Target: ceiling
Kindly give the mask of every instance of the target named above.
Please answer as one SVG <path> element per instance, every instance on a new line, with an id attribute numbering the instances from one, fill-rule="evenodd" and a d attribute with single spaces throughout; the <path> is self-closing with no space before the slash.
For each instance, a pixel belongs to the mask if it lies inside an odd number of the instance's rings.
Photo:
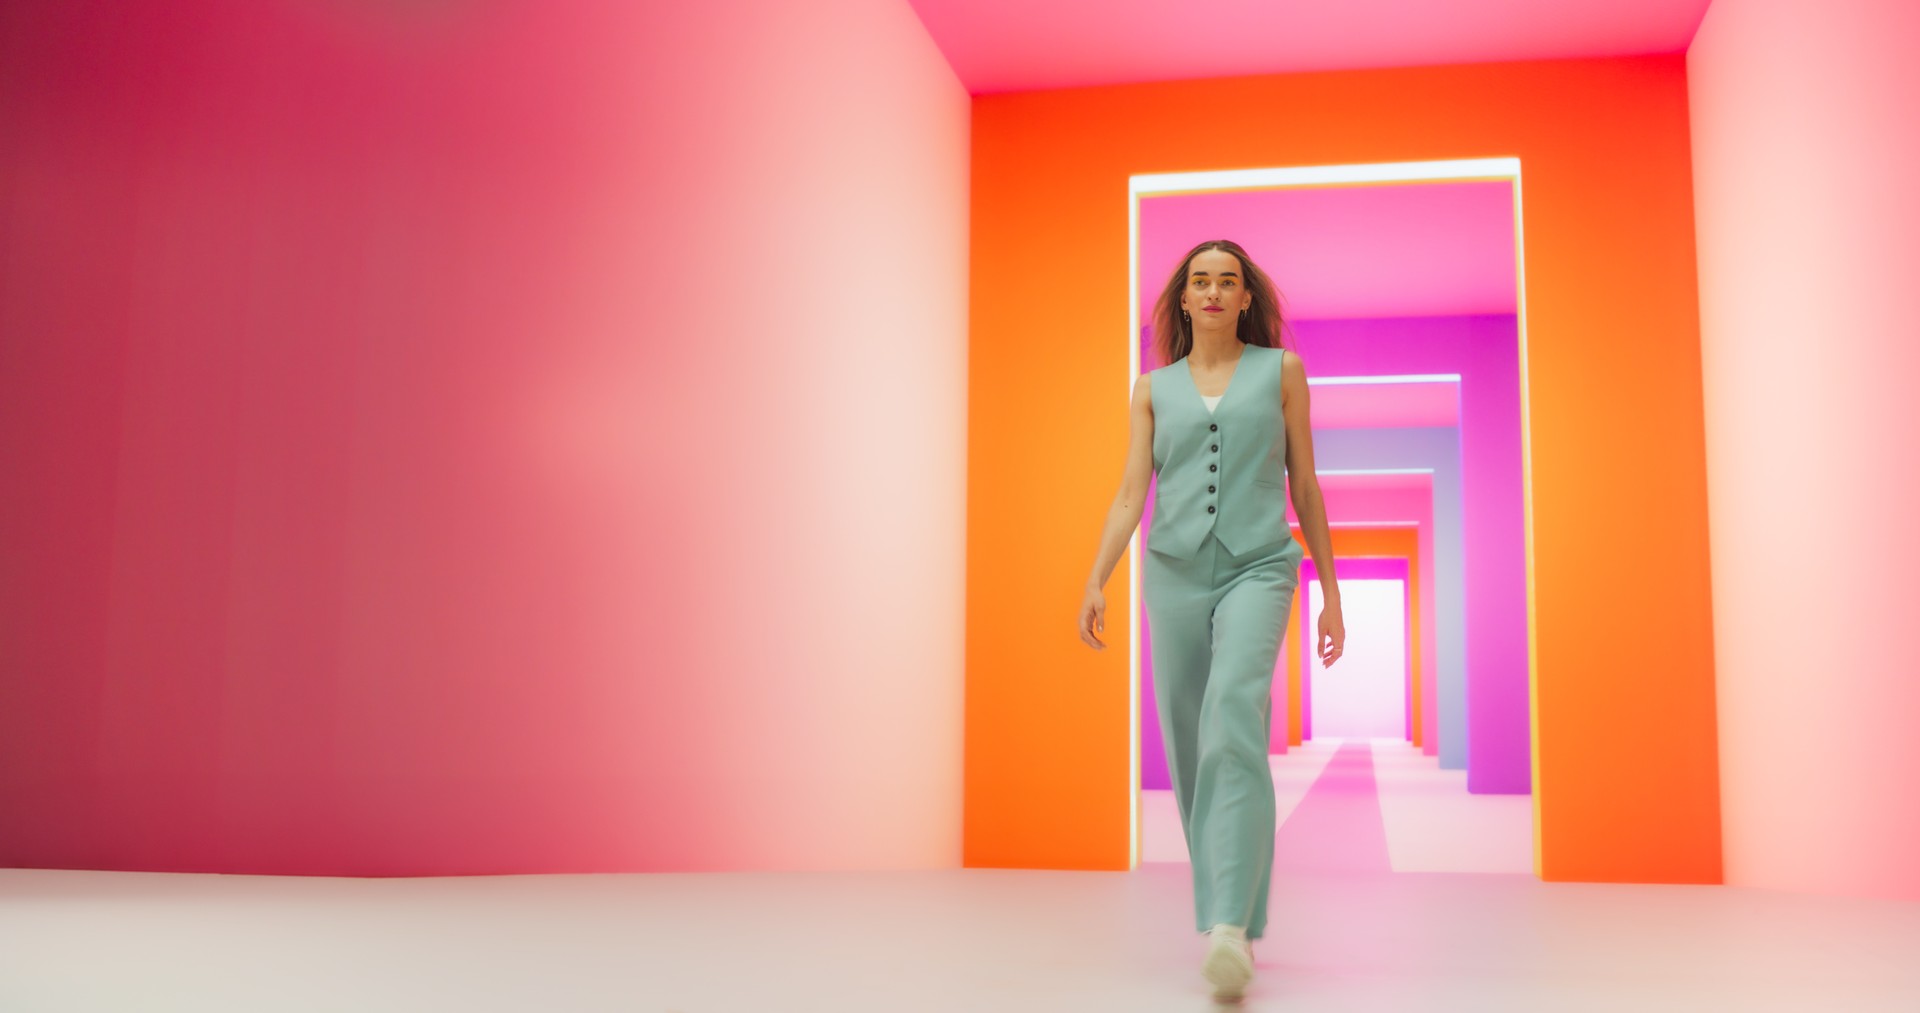
<path id="1" fill-rule="evenodd" d="M 1512 183 L 1479 181 L 1393 185 L 1304 187 L 1142 197 L 1139 211 L 1140 320 L 1151 320 L 1152 305 L 1180 258 L 1199 241 L 1233 239 L 1274 279 L 1290 319 L 1320 319 L 1516 313 L 1517 300 L 1514 206 Z"/>
<path id="2" fill-rule="evenodd" d="M 1145 0 L 908 0 L 971 95 L 1167 80 L 1311 71 L 1684 52 L 1691 41 L 1711 0 L 1221 0 L 1181 5 Z"/>

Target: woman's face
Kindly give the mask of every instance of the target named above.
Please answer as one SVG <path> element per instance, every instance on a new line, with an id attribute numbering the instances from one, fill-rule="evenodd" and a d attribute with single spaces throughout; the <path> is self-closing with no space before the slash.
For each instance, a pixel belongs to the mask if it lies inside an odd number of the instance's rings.
<path id="1" fill-rule="evenodd" d="M 1247 291 L 1241 264 L 1236 256 L 1223 250 L 1209 249 L 1193 256 L 1189 262 L 1186 283 L 1182 293 L 1181 306 L 1190 316 L 1195 331 L 1220 329 L 1230 334 L 1236 332 L 1241 311 L 1251 307 L 1251 294 Z"/>

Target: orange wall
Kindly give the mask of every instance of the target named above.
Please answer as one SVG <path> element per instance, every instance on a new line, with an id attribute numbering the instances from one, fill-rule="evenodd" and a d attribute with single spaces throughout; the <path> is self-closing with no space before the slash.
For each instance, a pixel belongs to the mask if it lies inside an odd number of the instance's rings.
<path id="1" fill-rule="evenodd" d="M 1523 178 L 1535 674 L 1535 757 L 1540 874 L 1554 880 L 1718 882 L 1720 850 L 1698 336 L 1684 57 L 1675 55 L 1248 77 L 983 96 L 973 101 L 964 857 L 966 866 L 1119 869 L 1129 866 L 1128 565 L 1124 560 L 1108 584 L 1107 651 L 1091 652 L 1073 634 L 1073 616 L 1124 459 L 1129 384 L 1127 178 L 1131 173 L 1502 156 L 1521 158 Z M 1649 561 L 1660 590 L 1657 608 L 1644 608 Z"/>

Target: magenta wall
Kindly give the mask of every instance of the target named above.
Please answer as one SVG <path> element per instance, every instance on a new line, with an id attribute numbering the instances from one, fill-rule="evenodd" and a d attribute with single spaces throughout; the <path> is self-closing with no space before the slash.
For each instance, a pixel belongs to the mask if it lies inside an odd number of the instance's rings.
<path id="1" fill-rule="evenodd" d="M 1920 640 L 1915 639 L 1913 575 L 1920 570 L 1920 530 L 1914 523 L 1920 455 L 1920 347 L 1912 295 L 1920 266 L 1920 135 L 1913 125 L 1920 105 L 1920 6 L 1905 0 L 1857 0 L 1819 5 L 1715 0 L 1687 56 L 1698 239 L 1725 881 L 1737 885 L 1920 900 L 1920 808 L 1912 803 L 1920 761 Z"/>
<path id="2" fill-rule="evenodd" d="M 1516 317 L 1496 315 L 1295 321 L 1301 355 L 1312 376 L 1340 376 L 1453 373 L 1460 375 L 1460 434 L 1466 594 L 1466 686 L 1438 686 L 1439 745 L 1443 759 L 1464 740 L 1468 787 L 1474 793 L 1528 793 L 1531 785 L 1526 633 L 1527 613 Z"/>
<path id="3" fill-rule="evenodd" d="M 0 865 L 349 875 L 959 865 L 969 99 L 906 4 L 840 0 L 829 11 L 778 4 L 383 4 L 197 0 L 0 7 L 0 720 Z"/>

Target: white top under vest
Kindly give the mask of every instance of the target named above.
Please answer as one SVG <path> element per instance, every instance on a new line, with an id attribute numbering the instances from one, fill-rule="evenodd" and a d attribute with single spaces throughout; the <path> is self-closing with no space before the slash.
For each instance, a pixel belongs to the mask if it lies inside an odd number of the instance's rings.
<path id="1" fill-rule="evenodd" d="M 1202 399 L 1205 403 L 1210 414 L 1213 412 L 1224 395 L 1208 396 L 1201 395 Z"/>

